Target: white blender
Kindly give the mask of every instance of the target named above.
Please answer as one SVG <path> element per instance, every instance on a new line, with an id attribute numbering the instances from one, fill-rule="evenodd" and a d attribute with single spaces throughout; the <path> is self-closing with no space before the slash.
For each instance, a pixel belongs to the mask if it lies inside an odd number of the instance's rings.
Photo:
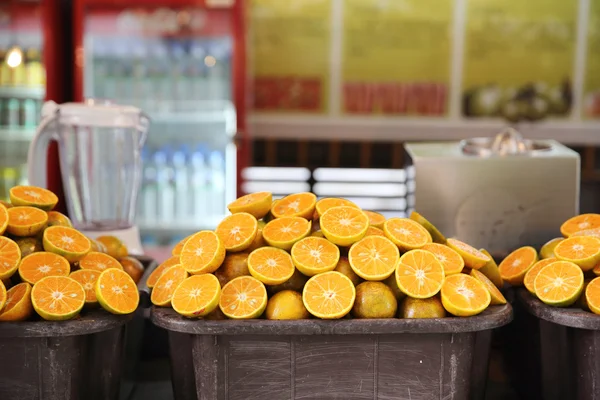
<path id="1" fill-rule="evenodd" d="M 52 139 L 58 142 L 60 168 L 65 194 L 68 213 L 75 228 L 92 238 L 104 235 L 113 235 L 121 239 L 127 246 L 130 254 L 137 255 L 143 254 L 138 228 L 134 225 L 137 197 L 140 186 L 142 170 L 141 153 L 149 127 L 149 118 L 139 109 L 135 107 L 95 102 L 91 100 L 85 103 L 67 103 L 59 105 L 51 101 L 44 104 L 42 111 L 42 120 L 30 145 L 28 157 L 28 177 L 31 185 L 46 187 L 48 145 Z"/>

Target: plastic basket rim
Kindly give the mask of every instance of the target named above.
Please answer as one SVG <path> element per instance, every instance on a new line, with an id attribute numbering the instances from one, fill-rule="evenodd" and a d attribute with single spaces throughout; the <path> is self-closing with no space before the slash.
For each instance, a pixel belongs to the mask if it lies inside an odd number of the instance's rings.
<path id="1" fill-rule="evenodd" d="M 333 335 L 423 333 L 465 333 L 489 330 L 503 326 L 511 322 L 513 318 L 512 308 L 510 304 L 499 306 L 492 306 L 479 315 L 467 318 L 461 317 L 451 317 L 431 319 L 356 319 L 322 320 L 315 319 L 286 321 L 277 321 L 260 319 L 252 320 L 192 320 L 182 317 L 170 308 L 152 307 L 151 314 L 152 323 L 169 331 L 198 335 Z"/>

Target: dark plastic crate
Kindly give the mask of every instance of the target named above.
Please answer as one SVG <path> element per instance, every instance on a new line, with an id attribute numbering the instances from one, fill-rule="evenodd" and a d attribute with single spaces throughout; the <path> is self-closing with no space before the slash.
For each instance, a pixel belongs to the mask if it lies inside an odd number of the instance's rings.
<path id="1" fill-rule="evenodd" d="M 524 289 L 520 289 L 516 291 L 517 304 L 536 319 L 534 324 L 529 323 L 527 329 L 522 329 L 521 334 L 530 338 L 527 350 L 538 356 L 538 361 L 537 365 L 540 370 L 540 397 L 534 397 L 549 400 L 578 399 L 579 400 L 600 399 L 600 316 L 577 308 L 559 308 L 548 306 L 540 301 Z"/>
<path id="2" fill-rule="evenodd" d="M 237 321 L 190 320 L 179 316 L 171 309 L 153 307 L 151 318 L 153 323 L 169 331 L 173 389 L 177 400 L 200 399 L 204 400 L 329 399 L 480 399 L 484 397 L 488 368 L 491 330 L 509 323 L 512 318 L 511 305 L 492 307 L 480 315 L 472 318 L 351 320 L 324 321 L 320 320 L 276 321 L 261 320 Z"/>
<path id="3" fill-rule="evenodd" d="M 142 334 L 136 327 L 139 323 L 143 324 L 142 309 L 131 315 L 118 316 L 99 309 L 84 312 L 82 317 L 73 320 L 56 322 L 48 321 L 0 322 L 0 400 L 118 400 L 121 389 L 121 378 L 126 369 L 135 369 L 139 355 L 138 343 Z M 140 257 L 146 269 L 143 280 L 156 265 L 151 259 Z M 125 356 L 125 346 L 128 341 L 129 358 Z M 147 292 L 143 291 L 139 295 L 145 299 Z"/>

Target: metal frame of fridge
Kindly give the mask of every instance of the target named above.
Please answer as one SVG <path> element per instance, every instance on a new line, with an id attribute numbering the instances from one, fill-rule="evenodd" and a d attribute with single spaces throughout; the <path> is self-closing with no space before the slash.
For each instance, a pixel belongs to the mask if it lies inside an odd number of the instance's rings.
<path id="1" fill-rule="evenodd" d="M 237 147 L 236 174 L 236 193 L 241 193 L 242 176 L 241 172 L 249 163 L 249 141 L 246 122 L 247 110 L 246 86 L 247 82 L 246 53 L 246 0 L 73 0 L 73 45 L 72 49 L 74 85 L 74 101 L 84 101 L 84 65 L 85 61 L 84 52 L 85 18 L 87 6 L 123 8 L 129 7 L 142 8 L 171 7 L 203 7 L 226 8 L 231 10 L 230 14 L 233 28 L 232 35 L 233 46 L 232 55 L 232 100 L 236 109 L 237 131 L 235 138 L 235 143 Z"/>

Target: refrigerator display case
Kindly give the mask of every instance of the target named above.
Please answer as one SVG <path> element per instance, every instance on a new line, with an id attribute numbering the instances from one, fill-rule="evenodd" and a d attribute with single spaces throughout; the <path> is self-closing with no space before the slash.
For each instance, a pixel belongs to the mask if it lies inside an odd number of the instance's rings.
<path id="1" fill-rule="evenodd" d="M 15 185 L 27 183 L 27 170 L 26 166 L 28 146 L 37 125 L 45 92 L 46 75 L 42 57 L 43 45 L 42 8 L 40 3 L 10 1 L 0 5 L 0 199 L 7 200 L 9 189 Z"/>
<path id="2" fill-rule="evenodd" d="M 138 205 L 137 221 L 145 246 L 169 245 L 198 230 L 213 229 L 226 212 L 226 204 L 236 198 L 239 170 L 245 165 L 245 112 L 244 108 L 245 74 L 244 18 L 241 1 L 223 0 L 179 0 L 175 1 L 145 0 L 76 0 L 74 16 L 75 56 L 75 100 L 83 101 L 87 99 L 133 105 L 142 108 L 150 117 L 152 122 L 146 145 L 143 150 L 144 170 Z"/>

